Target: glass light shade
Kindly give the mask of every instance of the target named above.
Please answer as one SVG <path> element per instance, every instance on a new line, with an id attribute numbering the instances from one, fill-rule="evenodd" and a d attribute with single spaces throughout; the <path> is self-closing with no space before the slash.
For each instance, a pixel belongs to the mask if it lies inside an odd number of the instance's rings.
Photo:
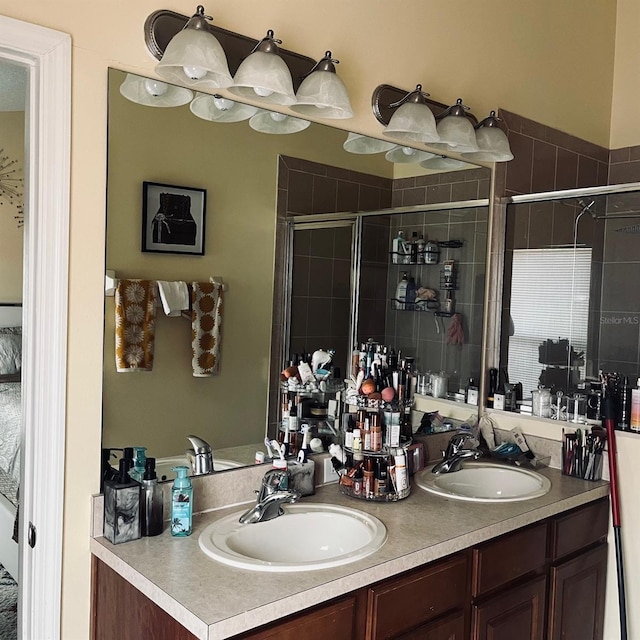
<path id="1" fill-rule="evenodd" d="M 199 86 L 213 89 L 229 87 L 233 82 L 223 48 L 213 34 L 205 29 L 196 29 L 187 27 L 175 35 L 168 44 L 161 60 L 156 67 L 156 73 L 167 81 L 190 86 Z"/>
<path id="2" fill-rule="evenodd" d="M 419 163 L 424 168 L 441 171 L 444 170 L 455 170 L 472 167 L 467 163 L 460 160 L 443 156 L 436 156 Z"/>
<path id="3" fill-rule="evenodd" d="M 233 84 L 229 89 L 229 93 L 251 100 L 257 100 L 270 104 L 291 105 L 296 102 L 290 70 L 284 61 L 278 54 L 260 51 L 253 51 L 240 65 L 234 78 Z"/>
<path id="4" fill-rule="evenodd" d="M 396 146 L 395 143 L 385 141 L 369 137 L 364 135 L 351 132 L 343 144 L 343 148 L 348 152 L 356 154 L 373 154 L 385 152 L 391 150 Z"/>
<path id="5" fill-rule="evenodd" d="M 121 95 L 131 101 L 144 106 L 161 107 L 174 107 L 184 105 L 191 101 L 193 97 L 193 93 L 188 89 L 167 84 L 161 81 L 145 78 L 132 74 L 127 74 L 120 88 Z"/>
<path id="6" fill-rule="evenodd" d="M 384 131 L 385 135 L 393 136 L 415 142 L 422 142 L 427 143 L 438 142 L 440 139 L 436 128 L 435 117 L 427 105 L 423 104 L 407 102 L 399 106 L 394 113 Z"/>
<path id="7" fill-rule="evenodd" d="M 253 106 L 248 105 L 206 94 L 198 93 L 191 103 L 190 108 L 191 112 L 198 117 L 208 121 L 228 123 L 243 121 L 250 118 L 258 112 L 258 108 Z"/>
<path id="8" fill-rule="evenodd" d="M 309 127 L 311 123 L 305 120 L 279 113 L 262 110 L 258 110 L 260 111 L 249 120 L 249 124 L 251 128 L 262 133 L 275 134 L 289 134 L 299 132 Z"/>
<path id="9" fill-rule="evenodd" d="M 476 138 L 479 150 L 478 152 L 461 154 L 471 160 L 476 160 L 494 162 L 503 162 L 512 160 L 514 157 L 511 151 L 508 139 L 505 133 L 497 126 L 482 126 L 476 130 Z"/>
<path id="10" fill-rule="evenodd" d="M 417 164 L 436 156 L 431 153 L 414 149 L 409 147 L 399 145 L 385 154 L 385 158 L 389 161 L 394 163 L 411 164 Z"/>
<path id="11" fill-rule="evenodd" d="M 439 148 L 449 148 L 459 153 L 468 152 L 474 152 L 478 150 L 473 122 L 465 116 L 459 115 L 447 115 L 437 125 L 437 130 L 440 137 L 440 142 L 433 145 Z"/>
<path id="12" fill-rule="evenodd" d="M 334 119 L 345 119 L 353 117 L 353 112 L 346 87 L 336 73 L 331 71 L 317 70 L 308 75 L 301 84 L 296 95 L 297 103 L 292 105 L 291 109 L 303 115 Z"/>

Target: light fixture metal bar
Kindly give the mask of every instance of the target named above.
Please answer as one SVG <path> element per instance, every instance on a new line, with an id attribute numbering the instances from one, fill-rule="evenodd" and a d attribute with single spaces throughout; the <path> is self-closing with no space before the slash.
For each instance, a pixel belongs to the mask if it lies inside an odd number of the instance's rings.
<path id="1" fill-rule="evenodd" d="M 156 59 L 160 60 L 169 42 L 187 23 L 189 17 L 171 10 L 158 10 L 149 15 L 144 24 L 144 35 L 147 48 Z M 230 72 L 233 76 L 241 63 L 253 50 L 260 40 L 255 39 L 224 29 L 212 24 L 208 24 L 208 28 L 218 39 L 226 54 Z M 304 78 L 316 64 L 316 60 L 312 58 L 283 48 L 279 48 L 279 53 L 286 63 L 291 73 L 295 91 Z"/>
<path id="2" fill-rule="evenodd" d="M 395 111 L 395 107 L 390 106 L 402 100 L 410 92 L 387 84 L 381 84 L 373 91 L 372 98 L 372 107 L 374 115 L 379 122 L 384 125 L 388 125 L 392 115 Z M 423 98 L 431 109 L 437 120 L 445 111 L 449 110 L 452 106 L 434 100 L 429 97 Z M 469 118 L 475 124 L 479 123 L 477 119 L 471 112 L 466 111 L 465 116 Z"/>

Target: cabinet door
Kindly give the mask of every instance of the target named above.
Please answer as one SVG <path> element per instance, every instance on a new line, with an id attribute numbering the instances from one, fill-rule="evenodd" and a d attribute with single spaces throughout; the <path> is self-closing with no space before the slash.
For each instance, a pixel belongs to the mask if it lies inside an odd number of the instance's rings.
<path id="1" fill-rule="evenodd" d="M 473 606 L 472 623 L 472 640 L 543 640 L 544 636 L 545 616 L 545 601 L 546 579 L 543 575 L 519 587 L 508 589 L 503 593 L 492 598 L 483 603 Z"/>
<path id="2" fill-rule="evenodd" d="M 607 556 L 607 545 L 601 545 L 593 550 L 551 569 L 549 625 L 549 640 L 602 640 L 603 634 Z"/>
<path id="3" fill-rule="evenodd" d="M 402 635 L 396 637 L 395 640 L 464 640 L 465 637 L 464 632 L 464 612 L 458 612 L 436 621 L 429 623 Z"/>

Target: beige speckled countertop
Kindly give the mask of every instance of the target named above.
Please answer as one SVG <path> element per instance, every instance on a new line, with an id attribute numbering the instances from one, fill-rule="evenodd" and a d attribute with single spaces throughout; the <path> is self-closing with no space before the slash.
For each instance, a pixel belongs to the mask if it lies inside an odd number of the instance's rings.
<path id="1" fill-rule="evenodd" d="M 198 537 L 205 527 L 218 518 L 244 508 L 236 506 L 195 516 L 193 534 L 187 538 L 173 538 L 166 527 L 162 535 L 115 546 L 101 537 L 91 538 L 91 552 L 122 576 L 202 640 L 223 639 L 264 624 L 370 584 L 607 495 L 608 482 L 589 482 L 564 476 L 558 470 L 546 469 L 541 472 L 552 480 L 551 492 L 541 498 L 499 505 L 445 500 L 413 486 L 410 497 L 396 503 L 372 503 L 341 496 L 336 484 L 320 487 L 315 495 L 302 500 L 340 504 L 368 512 L 379 518 L 387 527 L 388 539 L 379 551 L 365 559 L 337 568 L 309 571 L 305 573 L 262 573 L 228 567 L 207 557 L 198 547 Z"/>

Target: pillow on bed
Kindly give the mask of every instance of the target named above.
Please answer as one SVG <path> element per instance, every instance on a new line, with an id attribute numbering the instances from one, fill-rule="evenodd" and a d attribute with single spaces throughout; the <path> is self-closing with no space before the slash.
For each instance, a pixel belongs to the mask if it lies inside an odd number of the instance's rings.
<path id="1" fill-rule="evenodd" d="M 15 374 L 21 372 L 21 357 L 22 337 L 21 333 L 7 332 L 0 332 L 0 375 Z"/>
<path id="2" fill-rule="evenodd" d="M 0 468 L 18 481 L 20 473 L 20 455 L 21 423 L 21 383 L 0 383 Z"/>

